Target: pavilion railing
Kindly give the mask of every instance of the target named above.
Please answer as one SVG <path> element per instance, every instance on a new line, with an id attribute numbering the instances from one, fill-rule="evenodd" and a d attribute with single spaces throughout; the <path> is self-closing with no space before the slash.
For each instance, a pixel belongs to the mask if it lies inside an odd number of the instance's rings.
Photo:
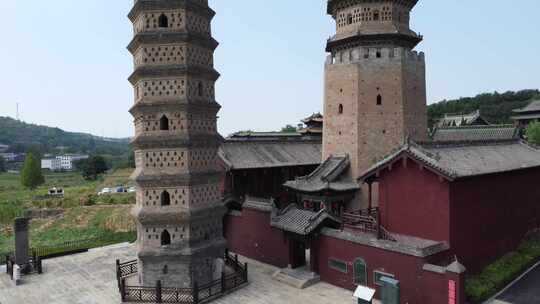
<path id="1" fill-rule="evenodd" d="M 243 264 L 239 262 L 237 254 L 233 256 L 226 250 L 224 257 L 225 264 L 231 268 L 234 272 L 229 274 L 223 272 L 219 279 L 200 285 L 195 282 L 191 288 L 178 288 L 162 287 L 160 280 L 154 287 L 134 286 L 127 285 L 126 279 L 138 273 L 137 260 L 122 263 L 118 259 L 116 265 L 116 269 L 118 285 L 121 296 L 123 302 L 150 303 L 165 303 L 188 304 L 195 304 L 205 302 L 219 297 L 242 286 L 248 282 L 248 272 L 247 263 Z"/>
<path id="2" fill-rule="evenodd" d="M 352 211 L 354 212 L 345 212 L 342 217 L 343 223 L 343 228 L 347 228 L 353 230 L 376 235 L 378 239 L 381 239 L 395 242 L 396 240 L 380 223 L 380 212 L 379 208 L 369 208 L 371 209 Z"/>

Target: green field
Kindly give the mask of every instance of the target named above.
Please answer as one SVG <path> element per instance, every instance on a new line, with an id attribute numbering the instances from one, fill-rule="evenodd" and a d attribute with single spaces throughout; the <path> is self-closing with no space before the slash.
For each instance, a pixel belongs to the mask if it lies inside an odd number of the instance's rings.
<path id="1" fill-rule="evenodd" d="M 135 201 L 134 193 L 97 196 L 97 192 L 105 187 L 112 187 L 122 185 L 130 185 L 129 179 L 132 169 L 121 169 L 105 175 L 99 181 L 85 181 L 79 173 L 45 173 L 46 184 L 33 191 L 25 190 L 20 184 L 18 174 L 8 173 L 0 174 L 0 254 L 12 250 L 13 246 L 13 238 L 12 225 L 14 218 L 23 215 L 28 210 L 63 210 L 62 214 L 53 217 L 32 219 L 30 234 L 32 246 L 48 246 L 70 241 L 85 239 L 99 239 L 106 243 L 133 241 L 135 237 L 135 228 L 134 223 L 129 213 L 131 206 Z M 63 188 L 65 192 L 65 198 L 42 199 L 51 187 Z"/>

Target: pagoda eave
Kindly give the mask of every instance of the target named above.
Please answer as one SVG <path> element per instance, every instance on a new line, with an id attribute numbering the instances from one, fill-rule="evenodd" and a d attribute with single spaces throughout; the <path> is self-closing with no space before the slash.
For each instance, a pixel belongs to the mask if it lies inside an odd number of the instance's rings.
<path id="1" fill-rule="evenodd" d="M 192 0 L 136 0 L 134 6 L 130 12 L 129 11 L 128 18 L 134 23 L 140 13 L 144 11 L 158 10 L 185 9 L 211 19 L 215 16 L 216 12 L 209 7 L 202 5 L 196 1 Z"/>
<path id="2" fill-rule="evenodd" d="M 196 186 L 205 185 L 211 183 L 219 183 L 222 173 L 222 172 L 216 170 L 212 171 L 200 172 L 188 174 L 170 174 L 148 175 L 143 175 L 137 172 L 131 177 L 137 185 L 141 187 L 175 187 L 180 184 L 186 186 Z"/>
<path id="3" fill-rule="evenodd" d="M 140 250 L 137 255 L 140 258 L 145 258 L 150 260 L 154 259 L 159 260 L 170 258 L 176 261 L 188 262 L 195 258 L 201 258 L 215 255 L 220 257 L 223 253 L 223 248 L 226 244 L 226 241 L 223 237 L 218 239 L 213 239 L 211 243 L 188 243 L 182 246 L 170 246 L 161 250 L 153 250 L 149 248 L 143 249 Z"/>
<path id="4" fill-rule="evenodd" d="M 331 53 L 335 50 L 341 47 L 364 46 L 377 46 L 392 45 L 406 47 L 412 49 L 416 47 L 423 39 L 423 37 L 419 35 L 409 35 L 400 33 L 388 34 L 360 34 L 337 39 L 332 38 L 327 41 L 326 51 Z"/>
<path id="5" fill-rule="evenodd" d="M 220 146 L 223 140 L 222 136 L 211 134 L 197 134 L 199 135 L 189 134 L 182 135 L 174 134 L 162 135 L 158 136 L 154 135 L 150 136 L 136 136 L 131 142 L 132 147 L 135 149 L 146 149 L 157 148 L 161 149 L 176 148 L 193 148 L 212 147 L 216 148 Z"/>
<path id="6" fill-rule="evenodd" d="M 184 32 L 175 32 L 162 30 L 164 31 L 137 33 L 126 48 L 134 55 L 140 46 L 145 45 L 169 44 L 176 43 L 188 43 L 202 47 L 214 51 L 220 44 L 212 37 L 199 34 Z"/>
<path id="7" fill-rule="evenodd" d="M 209 113 L 217 114 L 222 107 L 215 101 L 209 103 L 207 102 L 201 102 L 200 100 L 188 98 L 183 98 L 181 99 L 172 99 L 169 101 L 153 102 L 149 101 L 149 102 L 140 101 L 135 104 L 129 111 L 133 116 L 140 114 L 146 114 L 155 113 L 157 107 L 159 110 L 174 111 L 188 111 L 193 114 L 204 113 Z"/>
<path id="8" fill-rule="evenodd" d="M 199 208 L 188 207 L 190 209 L 179 209 L 177 205 L 172 205 L 169 207 L 164 207 L 160 209 L 154 209 L 138 206 L 132 210 L 132 214 L 140 224 L 176 224 L 180 225 L 188 220 L 194 222 L 206 220 L 209 216 L 217 214 L 225 215 L 226 211 L 226 207 L 217 201 L 211 205 Z"/>
<path id="9" fill-rule="evenodd" d="M 128 79 L 134 86 L 140 79 L 156 78 L 175 77 L 190 76 L 194 76 L 213 81 L 215 81 L 221 76 L 215 69 L 202 66 L 192 65 L 182 64 L 184 65 L 172 65 L 164 67 L 162 66 L 150 66 L 140 67 L 136 68 L 136 69 Z"/>

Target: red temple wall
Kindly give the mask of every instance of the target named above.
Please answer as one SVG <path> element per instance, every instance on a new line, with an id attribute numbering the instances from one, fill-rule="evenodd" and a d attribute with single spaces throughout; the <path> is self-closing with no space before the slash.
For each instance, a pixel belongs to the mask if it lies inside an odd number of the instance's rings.
<path id="1" fill-rule="evenodd" d="M 380 299 L 380 287 L 374 284 L 374 271 L 377 270 L 394 275 L 400 283 L 401 303 L 431 304 L 436 303 L 448 303 L 448 275 L 424 271 L 423 267 L 426 262 L 424 258 L 416 257 L 400 253 L 363 245 L 325 235 L 321 235 L 319 239 L 312 244 L 312 250 L 317 250 L 318 254 L 317 260 L 319 273 L 322 280 L 334 285 L 351 290 L 355 290 L 354 277 L 354 261 L 358 258 L 363 259 L 367 265 L 368 286 L 377 290 L 376 298 Z M 348 267 L 347 274 L 329 267 L 329 258 L 337 259 L 346 262 Z"/>
<path id="2" fill-rule="evenodd" d="M 459 180 L 452 183 L 451 188 L 451 247 L 471 273 L 476 272 L 497 258 L 517 248 L 527 232 L 540 227 L 540 168 L 524 170 Z"/>
<path id="3" fill-rule="evenodd" d="M 381 174 L 379 189 L 381 217 L 382 225 L 391 232 L 439 241 L 450 241 L 449 220 L 449 185 L 447 181 L 441 181 L 438 176 L 425 169 L 421 170 L 418 164 L 409 160 L 406 167 L 401 161 L 395 164 L 391 170 L 384 170 Z"/>
<path id="4" fill-rule="evenodd" d="M 274 228 L 270 226 L 270 212 L 268 212 L 244 208 L 241 215 L 226 215 L 224 219 L 224 235 L 227 240 L 229 250 L 252 259 L 283 268 L 289 264 L 289 247 L 288 242 L 281 230 Z"/>

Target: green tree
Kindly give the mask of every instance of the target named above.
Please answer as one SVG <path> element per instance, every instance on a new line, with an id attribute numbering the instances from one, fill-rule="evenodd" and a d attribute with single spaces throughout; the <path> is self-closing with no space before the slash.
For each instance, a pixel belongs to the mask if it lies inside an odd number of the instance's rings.
<path id="1" fill-rule="evenodd" d="M 21 174 L 21 184 L 26 188 L 33 190 L 44 183 L 45 181 L 44 177 L 41 170 L 40 162 L 32 153 L 28 153 L 25 160 Z"/>
<path id="2" fill-rule="evenodd" d="M 297 128 L 293 126 L 288 124 L 289 125 L 287 125 L 281 129 L 281 132 L 290 133 L 292 133 L 297 132 Z"/>
<path id="3" fill-rule="evenodd" d="M 535 122 L 530 124 L 526 130 L 526 135 L 529 142 L 536 145 L 540 145 L 540 122 Z"/>
<path id="4" fill-rule="evenodd" d="M 0 173 L 5 172 L 6 172 L 6 164 L 5 160 L 1 155 L 0 158 Z"/>
<path id="5" fill-rule="evenodd" d="M 87 180 L 96 180 L 100 174 L 104 173 L 108 170 L 108 166 L 105 160 L 102 156 L 93 156 L 87 159 L 77 162 L 76 166 L 81 172 L 83 177 Z"/>
<path id="6" fill-rule="evenodd" d="M 129 168 L 135 168 L 136 166 L 135 159 L 135 155 L 133 150 L 131 150 L 129 151 L 128 160 L 128 164 Z"/>

